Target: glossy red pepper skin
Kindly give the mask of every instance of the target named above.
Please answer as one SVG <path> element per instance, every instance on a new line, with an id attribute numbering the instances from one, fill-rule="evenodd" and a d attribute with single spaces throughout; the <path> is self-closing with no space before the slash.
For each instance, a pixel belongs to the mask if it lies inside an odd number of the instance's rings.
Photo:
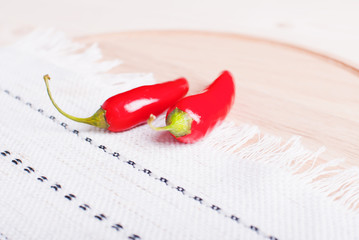
<path id="1" fill-rule="evenodd" d="M 192 119 L 190 130 L 190 133 L 183 136 L 177 137 L 171 133 L 178 141 L 185 143 L 193 143 L 198 141 L 204 137 L 210 132 L 211 132 L 216 125 L 225 119 L 233 104 L 235 96 L 235 86 L 233 78 L 228 71 L 223 71 L 219 77 L 202 92 L 198 94 L 185 97 L 180 100 L 167 111 L 166 121 L 176 108 L 188 114 Z"/>
<path id="2" fill-rule="evenodd" d="M 105 116 L 106 120 L 109 125 L 108 130 L 114 132 L 124 131 L 146 122 L 151 113 L 155 115 L 158 115 L 162 113 L 171 106 L 175 104 L 176 101 L 185 96 L 188 91 L 189 87 L 187 80 L 184 77 L 176 80 L 152 85 L 143 86 L 121 93 L 110 98 L 105 101 L 102 106 L 102 109 L 106 111 Z"/>
<path id="3" fill-rule="evenodd" d="M 63 115 L 68 118 L 75 121 L 88 124 L 114 132 L 124 131 L 146 122 L 151 113 L 157 115 L 162 113 L 176 102 L 187 94 L 189 87 L 187 80 L 183 78 L 158 84 L 143 86 L 118 94 L 106 100 L 102 105 L 92 116 L 85 118 L 76 117 L 66 113 L 57 105 L 52 97 L 49 87 L 50 76 L 45 74 L 44 79 L 48 95 L 55 108 Z"/>

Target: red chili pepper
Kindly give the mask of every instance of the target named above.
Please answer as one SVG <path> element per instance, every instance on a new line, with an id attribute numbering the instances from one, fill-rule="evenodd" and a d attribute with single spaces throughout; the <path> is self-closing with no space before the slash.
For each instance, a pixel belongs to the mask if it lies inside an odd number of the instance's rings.
<path id="1" fill-rule="evenodd" d="M 162 127 L 154 127 L 152 123 L 156 117 L 152 114 L 148 120 L 148 124 L 155 130 L 165 130 L 170 132 L 178 141 L 186 143 L 192 143 L 197 141 L 204 137 L 208 133 L 213 130 L 216 124 L 220 123 L 227 115 L 234 101 L 235 93 L 235 87 L 233 79 L 231 75 L 228 71 L 224 71 L 216 80 L 201 93 L 180 99 L 177 103 L 168 110 L 166 118 L 166 126 Z"/>
<path id="2" fill-rule="evenodd" d="M 186 95 L 189 87 L 186 79 L 182 78 L 172 81 L 152 85 L 142 86 L 113 96 L 106 100 L 93 116 L 86 118 L 80 118 L 69 115 L 59 108 L 52 98 L 48 83 L 50 79 L 49 75 L 45 75 L 44 78 L 48 94 L 52 103 L 59 112 L 69 119 L 79 122 L 88 124 L 114 132 L 124 131 L 146 122 L 151 113 L 156 115 L 160 114 L 175 103 L 179 99 Z"/>

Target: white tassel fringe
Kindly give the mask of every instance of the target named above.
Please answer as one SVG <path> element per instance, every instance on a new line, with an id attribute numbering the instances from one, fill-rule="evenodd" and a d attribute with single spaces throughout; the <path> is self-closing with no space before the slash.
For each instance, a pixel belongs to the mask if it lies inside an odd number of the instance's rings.
<path id="1" fill-rule="evenodd" d="M 205 144 L 216 149 L 234 154 L 240 158 L 252 161 L 259 161 L 272 166 L 286 170 L 302 181 L 354 212 L 359 212 L 359 168 L 355 167 L 344 169 L 339 166 L 344 161 L 340 159 L 331 161 L 324 163 L 317 163 L 318 156 L 325 151 L 324 146 L 315 152 L 310 151 L 304 148 L 299 137 L 293 137 L 283 144 L 281 137 L 269 136 L 270 135 L 261 136 L 258 127 L 254 126 L 245 125 L 238 127 L 233 123 L 226 121 L 220 125 L 208 136 L 206 140 L 197 144 Z M 109 74 L 104 74 L 121 63 L 117 60 L 111 61 L 103 61 L 99 62 L 102 58 L 101 52 L 96 43 L 86 49 L 83 45 L 74 43 L 67 39 L 64 34 L 56 31 L 52 30 L 37 30 L 12 46 L 13 49 L 45 59 L 59 66 L 72 71 L 92 75 L 101 74 L 101 81 L 112 85 L 117 84 L 131 84 L 126 87 L 134 87 L 140 85 L 154 83 L 153 75 L 149 74 L 134 73 L 113 75 Z M 256 136 L 258 139 L 255 143 L 249 144 Z"/>
<path id="2" fill-rule="evenodd" d="M 226 121 L 222 124 L 209 136 L 209 140 L 205 142 L 209 147 L 234 154 L 241 159 L 252 161 L 256 161 L 272 165 L 270 167 L 279 168 L 291 173 L 296 178 L 340 204 L 346 208 L 354 212 L 359 213 L 359 168 L 355 167 L 347 168 L 342 168 L 343 159 L 337 159 L 322 163 L 317 162 L 319 156 L 325 151 L 325 147 L 320 148 L 314 152 L 310 151 L 303 146 L 300 137 L 294 136 L 284 143 L 281 138 L 268 135 L 261 136 L 258 127 L 245 125 L 240 127 L 236 126 L 232 123 Z M 254 139 L 255 143 L 244 146 L 249 141 Z"/>

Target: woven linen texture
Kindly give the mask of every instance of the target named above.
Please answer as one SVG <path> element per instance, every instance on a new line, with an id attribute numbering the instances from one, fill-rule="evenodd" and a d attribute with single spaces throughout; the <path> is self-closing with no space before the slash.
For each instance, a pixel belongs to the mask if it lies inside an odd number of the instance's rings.
<path id="1" fill-rule="evenodd" d="M 359 239 L 359 218 L 357 212 L 329 198 L 306 180 L 283 167 L 295 158 L 304 161 L 317 157 L 317 153 L 310 153 L 299 147 L 300 141 L 295 137 L 289 143 L 291 147 L 280 150 L 280 139 L 269 136 L 257 144 L 243 146 L 249 140 L 260 133 L 256 126 L 236 126 L 226 121 L 204 140 L 195 144 L 182 144 L 175 141 L 168 133 L 155 132 L 145 125 L 120 133 L 112 133 L 66 119 L 55 110 L 48 98 L 42 77 L 45 73 L 53 77 L 50 83 L 55 100 L 67 112 L 86 117 L 96 111 L 104 100 L 114 94 L 141 85 L 155 82 L 151 74 L 132 73 L 120 75 L 112 75 L 104 73 L 119 63 L 115 61 L 98 63 L 101 56 L 99 49 L 95 46 L 75 54 L 82 47 L 70 42 L 60 34 L 51 32 L 36 33 L 19 43 L 0 50 L 0 99 L 2 114 L 0 121 L 0 239 Z M 162 116 L 155 123 L 160 125 L 164 121 Z M 241 150 L 233 154 L 233 148 Z M 112 85 L 115 81 L 123 84 Z M 43 41 L 45 33 L 48 37 Z"/>

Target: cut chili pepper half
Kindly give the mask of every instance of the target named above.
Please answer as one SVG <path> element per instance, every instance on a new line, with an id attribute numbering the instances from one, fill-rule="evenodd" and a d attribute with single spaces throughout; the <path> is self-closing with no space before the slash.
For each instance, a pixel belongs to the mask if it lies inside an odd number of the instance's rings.
<path id="1" fill-rule="evenodd" d="M 162 131 L 169 131 L 178 141 L 186 143 L 193 143 L 201 139 L 211 132 L 216 125 L 225 119 L 229 112 L 234 101 L 235 93 L 235 86 L 233 78 L 229 71 L 225 71 L 220 74 L 220 76 L 203 91 L 201 93 L 185 97 L 180 100 L 168 110 L 166 117 L 166 126 L 162 127 L 154 127 L 152 124 L 156 117 L 155 115 L 151 115 L 147 123 L 155 130 Z"/>
<path id="2" fill-rule="evenodd" d="M 45 74 L 44 79 L 46 86 L 48 95 L 55 108 L 63 115 L 68 118 L 77 122 L 85 123 L 91 125 L 101 128 L 107 129 L 112 132 L 118 132 L 127 130 L 144 123 L 149 118 L 150 114 L 159 115 L 181 98 L 185 96 L 189 88 L 187 80 L 184 78 L 157 84 L 138 87 L 128 91 L 118 94 L 107 99 L 102 105 L 91 117 L 85 118 L 74 117 L 60 109 L 53 99 L 49 87 L 50 76 Z"/>

